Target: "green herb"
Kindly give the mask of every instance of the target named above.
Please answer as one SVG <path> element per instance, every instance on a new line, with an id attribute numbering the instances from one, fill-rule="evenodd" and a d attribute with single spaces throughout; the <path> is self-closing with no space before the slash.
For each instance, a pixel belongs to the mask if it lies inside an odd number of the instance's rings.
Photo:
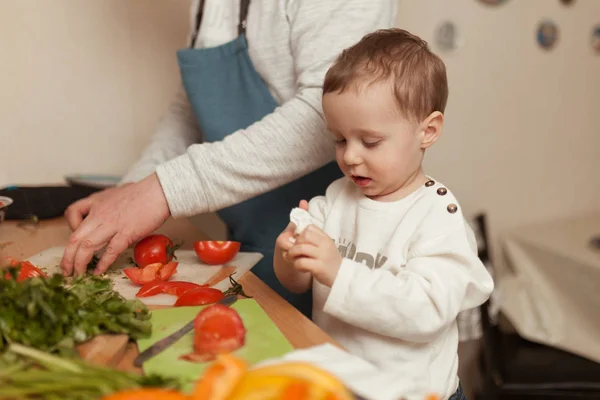
<path id="1" fill-rule="evenodd" d="M 233 276 L 236 273 L 232 273 L 234 274 L 229 275 L 229 279 L 231 286 L 231 287 L 224 292 L 223 293 L 224 296 L 226 296 L 234 294 L 239 294 L 247 298 L 253 298 L 250 296 L 246 295 L 241 284 L 234 279 Z"/>
<path id="2" fill-rule="evenodd" d="M 184 242 L 183 241 L 178 244 L 176 244 L 173 246 L 171 246 L 167 245 L 166 250 L 167 255 L 167 259 L 177 259 L 176 255 L 174 254 L 175 252 L 176 251 L 183 246 Z"/>
<path id="3" fill-rule="evenodd" d="M 18 273 L 18 268 L 8 268 L 13 279 L 6 279 L 0 275 L 0 354 L 10 343 L 17 343 L 52 352 L 72 352 L 75 345 L 103 333 L 124 333 L 135 339 L 149 336 L 151 332 L 150 316 L 147 307 L 138 300 L 126 300 L 119 294 L 112 290 L 112 283 L 110 279 L 90 275 L 74 278 L 66 278 L 59 274 L 48 277 L 29 278 L 19 282 L 15 279 Z"/>
<path id="4" fill-rule="evenodd" d="M 69 400 L 82 399 L 97 399 L 103 396 L 120 390 L 147 387 L 159 387 L 173 389 L 178 389 L 182 385 L 178 380 L 155 375 L 143 376 L 93 365 L 74 358 L 65 358 L 50 354 L 28 347 L 16 344 L 11 344 L 6 352 L 0 358 L 0 399 L 11 398 L 18 399 L 39 398 Z"/>

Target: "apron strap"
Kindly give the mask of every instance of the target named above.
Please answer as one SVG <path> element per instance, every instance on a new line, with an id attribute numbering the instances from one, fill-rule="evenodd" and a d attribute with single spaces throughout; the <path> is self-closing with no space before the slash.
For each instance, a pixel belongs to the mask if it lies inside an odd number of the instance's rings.
<path id="1" fill-rule="evenodd" d="M 238 29 L 238 35 L 241 35 L 245 33 L 246 29 L 247 21 L 246 23 L 250 0 L 240 0 L 240 9 Z M 195 28 L 191 40 L 190 48 L 194 48 L 199 31 L 204 9 L 205 0 L 200 0 L 199 6 L 197 12 L 195 20 Z"/>
<path id="2" fill-rule="evenodd" d="M 190 48 L 194 48 L 199 31 L 200 25 L 202 19 L 205 0 L 200 0 L 195 20 L 195 26 L 193 34 L 191 40 Z"/>
<path id="3" fill-rule="evenodd" d="M 248 12 L 248 11 L 250 0 L 240 0 L 240 12 L 238 28 L 238 35 L 240 36 L 245 33 L 247 23 L 246 23 Z"/>

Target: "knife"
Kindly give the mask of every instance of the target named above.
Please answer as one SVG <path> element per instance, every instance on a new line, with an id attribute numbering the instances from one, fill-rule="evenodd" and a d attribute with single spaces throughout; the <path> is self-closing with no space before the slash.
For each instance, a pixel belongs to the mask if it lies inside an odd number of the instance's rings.
<path id="1" fill-rule="evenodd" d="M 175 332 L 157 342 L 139 354 L 134 361 L 134 366 L 141 367 L 143 363 L 160 353 L 180 339 L 194 328 L 194 318 L 190 322 Z M 237 295 L 235 294 L 224 297 L 215 304 L 220 304 L 230 306 L 235 303 L 237 299 Z"/>

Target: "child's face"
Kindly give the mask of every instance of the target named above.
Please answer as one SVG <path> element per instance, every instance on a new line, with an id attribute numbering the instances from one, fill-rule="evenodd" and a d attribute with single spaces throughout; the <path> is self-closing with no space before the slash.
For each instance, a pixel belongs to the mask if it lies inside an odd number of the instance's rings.
<path id="1" fill-rule="evenodd" d="M 337 162 L 344 174 L 354 182 L 367 197 L 380 201 L 395 201 L 407 195 L 408 187 L 425 178 L 421 166 L 425 146 L 424 141 L 425 135 L 422 123 L 414 122 L 401 115 L 397 107 L 389 81 L 362 86 L 358 91 L 352 88 L 340 93 L 328 93 L 323 96 L 323 108 L 327 124 L 336 141 L 336 156 Z"/>

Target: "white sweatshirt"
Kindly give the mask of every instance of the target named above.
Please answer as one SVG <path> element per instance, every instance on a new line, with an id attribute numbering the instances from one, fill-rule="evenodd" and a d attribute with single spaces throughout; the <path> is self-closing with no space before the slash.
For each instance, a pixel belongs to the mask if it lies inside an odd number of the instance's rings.
<path id="1" fill-rule="evenodd" d="M 371 362 L 388 374 L 393 371 L 397 374 L 399 392 L 406 394 L 411 384 L 415 393 L 437 393 L 447 398 L 457 390 L 458 342 L 457 314 L 461 311 L 478 306 L 487 300 L 493 288 L 493 281 L 477 254 L 474 234 L 464 218 L 459 205 L 452 193 L 439 183 L 429 186 L 423 186 L 403 199 L 395 202 L 378 202 L 365 197 L 350 180 L 343 178 L 330 184 L 325 196 L 314 197 L 309 203 L 309 212 L 325 232 L 333 238 L 344 259 L 331 289 L 317 282 L 313 282 L 313 318 L 316 323 L 349 351 Z"/>
<path id="2" fill-rule="evenodd" d="M 327 69 L 342 50 L 356 43 L 366 34 L 377 29 L 394 27 L 398 0 L 251 0 L 247 22 L 247 33 L 250 59 L 280 107 L 257 123 L 233 133 L 221 142 L 198 144 L 202 139 L 185 93 L 182 88 L 158 128 L 152 141 L 139 160 L 125 176 L 123 182 L 138 181 L 156 170 L 173 216 L 187 216 L 221 209 L 276 188 L 315 170 L 334 159 L 334 149 L 325 127 L 321 106 L 322 84 Z M 237 27 L 239 16 L 239 0 L 206 0 L 204 15 L 196 46 L 213 47 L 234 39 L 237 35 Z M 192 5 L 192 21 L 194 21 L 199 1 L 195 0 Z"/>

